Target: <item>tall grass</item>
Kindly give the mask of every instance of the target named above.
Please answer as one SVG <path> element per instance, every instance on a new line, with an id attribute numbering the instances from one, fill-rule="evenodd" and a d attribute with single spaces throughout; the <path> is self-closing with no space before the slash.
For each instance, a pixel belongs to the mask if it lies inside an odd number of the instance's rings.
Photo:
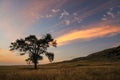
<path id="1" fill-rule="evenodd" d="M 72 63 L 65 63 L 55 64 L 51 64 L 47 65 L 39 66 L 39 69 L 37 70 L 32 69 L 33 66 L 6 66 L 0 67 L 0 80 L 120 80 L 120 63 L 118 62 L 111 62 L 113 63 L 109 62 L 74 62 Z"/>

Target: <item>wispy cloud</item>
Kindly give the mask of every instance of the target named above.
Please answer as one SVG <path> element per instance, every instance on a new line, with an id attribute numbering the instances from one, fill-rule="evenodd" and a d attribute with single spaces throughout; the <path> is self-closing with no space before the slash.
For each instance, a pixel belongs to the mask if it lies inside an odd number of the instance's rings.
<path id="1" fill-rule="evenodd" d="M 66 16 L 69 16 L 70 15 L 68 11 L 64 10 L 63 11 L 62 13 L 61 13 L 59 18 L 61 19 Z"/>
<path id="2" fill-rule="evenodd" d="M 115 17 L 113 13 L 111 12 L 106 13 L 113 18 Z"/>
<path id="3" fill-rule="evenodd" d="M 102 21 L 106 21 L 107 22 L 108 21 L 115 20 L 116 22 L 116 19 L 118 23 L 119 19 L 118 17 L 120 17 L 119 12 L 119 10 L 115 11 L 117 12 L 113 11 L 114 9 L 115 8 L 111 8 L 107 11 L 106 12 L 101 19 Z M 113 22 L 114 22 L 115 21 L 113 21 Z"/>
<path id="4" fill-rule="evenodd" d="M 22 18 L 30 23 L 32 23 L 39 19 L 41 14 L 45 13 L 46 10 L 47 12 L 48 8 L 50 8 L 53 3 L 54 5 L 54 0 L 50 1 L 42 0 L 43 1 L 39 0 L 34 0 L 36 1 L 33 0 L 31 1 L 27 4 L 26 5 L 24 9 L 22 9 L 21 14 L 21 16 L 24 16 Z"/>
<path id="5" fill-rule="evenodd" d="M 13 40 L 19 37 L 21 37 L 26 30 L 32 26 L 30 25 L 32 25 L 36 22 L 41 18 L 41 15 L 48 13 L 49 13 L 49 10 L 54 9 L 50 12 L 55 13 L 53 14 L 51 14 L 51 13 L 44 16 L 48 18 L 53 17 L 53 16 L 63 4 L 67 1 L 66 0 L 60 1 L 62 0 L 49 0 L 51 1 L 43 0 L 31 0 L 23 5 L 25 7 L 19 6 L 22 8 L 18 8 L 20 9 L 16 11 L 17 5 L 13 5 L 15 4 L 14 1 L 15 0 L 10 0 L 12 1 L 4 1 L 1 3 L 0 4 L 0 30 L 4 36 L 11 40 Z M 58 5 L 56 4 L 59 3 Z"/>
<path id="6" fill-rule="evenodd" d="M 40 16 L 40 18 L 51 18 L 55 16 L 56 14 L 60 12 L 60 9 L 52 9 L 51 11 L 46 14 Z"/>
<path id="7" fill-rule="evenodd" d="M 57 13 L 61 10 L 59 9 L 52 9 L 51 11 L 54 13 Z"/>
<path id="8" fill-rule="evenodd" d="M 70 20 L 64 20 L 64 21 L 67 26 L 70 25 L 71 21 L 70 23 Z"/>
<path id="9" fill-rule="evenodd" d="M 56 39 L 58 44 L 58 45 L 62 45 L 66 43 L 68 43 L 75 40 L 80 39 L 87 39 L 85 40 L 96 38 L 102 37 L 110 35 L 114 33 L 119 33 L 120 31 L 120 27 L 116 26 L 96 26 L 98 27 L 83 30 L 75 30 L 65 34 L 61 36 Z"/>
<path id="10" fill-rule="evenodd" d="M 96 14 L 97 13 L 102 11 L 111 7 L 111 4 L 115 1 L 113 0 L 109 1 L 108 1 L 102 4 L 97 7 L 96 7 L 89 9 L 89 7 L 87 6 L 82 8 L 77 11 L 70 14 L 69 12 L 65 10 L 64 12 L 63 10 L 63 13 L 62 12 L 60 18 L 63 20 L 61 20 L 58 24 L 57 22 L 54 26 L 53 24 L 53 29 L 57 28 L 62 25 L 65 24 L 66 26 L 65 21 L 66 20 L 68 20 L 69 18 L 70 24 L 73 24 L 77 22 L 77 23 L 81 23 L 84 19 L 88 17 Z M 66 18 L 64 19 L 62 19 L 63 17 L 64 16 Z M 65 15 L 66 16 L 62 15 L 65 14 Z M 67 14 L 68 15 L 66 15 L 66 14 Z"/>
<path id="11" fill-rule="evenodd" d="M 106 2 L 99 6 L 88 10 L 87 11 L 88 7 L 82 10 L 84 11 L 85 10 L 86 10 L 84 14 L 84 12 L 76 17 L 79 19 L 84 20 L 85 18 L 95 14 L 102 11 L 103 10 L 104 10 L 110 7 L 111 5 L 114 1 L 115 0 L 111 0 L 111 1 Z M 72 19 L 71 23 L 73 23 L 79 20 L 75 19 L 70 18 Z M 81 11 L 77 11 L 77 13 L 81 13 L 83 11 L 80 10 Z M 109 14 L 113 16 L 111 13 L 107 13 Z"/>
<path id="12" fill-rule="evenodd" d="M 59 8 L 66 2 L 68 1 L 66 0 L 61 0 L 63 1 L 59 0 L 49 0 L 51 1 L 43 0 L 31 0 L 22 11 L 21 13 L 24 19 L 29 22 L 34 22 L 39 19 L 41 18 L 41 16 L 45 18 L 48 18 L 53 16 L 58 12 L 61 10 Z"/>
<path id="13" fill-rule="evenodd" d="M 100 19 L 104 21 L 115 18 L 115 14 L 113 12 L 113 8 L 111 8 L 103 15 L 104 16 Z"/>

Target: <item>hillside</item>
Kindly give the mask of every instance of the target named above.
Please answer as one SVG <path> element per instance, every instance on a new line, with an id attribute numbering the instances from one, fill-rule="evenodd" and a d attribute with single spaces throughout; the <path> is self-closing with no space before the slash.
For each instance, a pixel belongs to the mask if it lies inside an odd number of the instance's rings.
<path id="1" fill-rule="evenodd" d="M 120 46 L 112 48 L 108 49 L 105 49 L 105 50 L 94 53 L 91 54 L 85 57 L 81 57 L 70 60 L 70 61 L 74 61 L 85 60 L 97 60 L 95 61 L 100 60 L 112 60 L 110 61 L 120 60 Z"/>

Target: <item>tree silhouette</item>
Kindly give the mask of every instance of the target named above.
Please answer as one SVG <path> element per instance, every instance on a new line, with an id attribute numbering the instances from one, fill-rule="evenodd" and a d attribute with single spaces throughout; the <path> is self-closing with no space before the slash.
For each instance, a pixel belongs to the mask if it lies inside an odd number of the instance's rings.
<path id="1" fill-rule="evenodd" d="M 53 39 L 51 35 L 52 34 L 48 34 L 44 35 L 41 39 L 38 39 L 35 35 L 31 35 L 27 37 L 24 39 L 18 39 L 14 42 L 11 43 L 10 48 L 11 51 L 15 50 L 20 52 L 20 55 L 23 55 L 28 54 L 29 55 L 28 59 L 25 60 L 29 63 L 32 62 L 34 64 L 34 68 L 37 69 L 37 67 L 38 61 L 43 59 L 43 56 L 41 55 L 46 55 L 51 63 L 54 59 L 54 54 L 50 52 L 47 52 L 47 48 L 51 46 L 56 47 L 57 43 L 56 44 L 56 40 Z"/>

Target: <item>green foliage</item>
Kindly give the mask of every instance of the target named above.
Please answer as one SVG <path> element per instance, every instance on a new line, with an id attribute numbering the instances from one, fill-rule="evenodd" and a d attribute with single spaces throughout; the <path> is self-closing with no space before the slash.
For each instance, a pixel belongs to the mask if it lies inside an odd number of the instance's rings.
<path id="1" fill-rule="evenodd" d="M 11 51 L 16 50 L 20 52 L 20 55 L 23 55 L 28 54 L 29 56 L 29 58 L 25 60 L 28 61 L 29 63 L 33 62 L 31 63 L 38 64 L 38 61 L 43 59 L 42 55 L 46 55 L 51 63 L 54 59 L 54 54 L 49 52 L 47 52 L 47 48 L 49 48 L 51 46 L 56 47 L 57 43 L 56 44 L 56 40 L 53 39 L 51 35 L 52 34 L 48 34 L 44 35 L 41 39 L 38 39 L 35 35 L 31 35 L 27 37 L 24 39 L 18 39 L 14 42 L 11 43 L 10 49 Z"/>

